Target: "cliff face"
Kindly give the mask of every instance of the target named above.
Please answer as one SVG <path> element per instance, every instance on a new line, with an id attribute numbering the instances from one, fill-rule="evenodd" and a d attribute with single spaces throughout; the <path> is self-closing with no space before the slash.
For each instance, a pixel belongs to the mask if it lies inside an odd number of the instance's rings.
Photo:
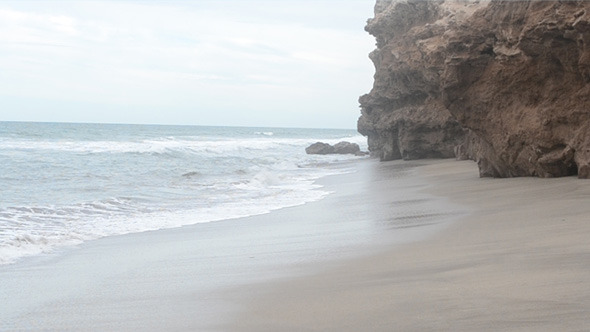
<path id="1" fill-rule="evenodd" d="M 377 38 L 377 49 L 369 55 L 376 68 L 374 86 L 370 93 L 361 97 L 362 115 L 358 123 L 359 132 L 368 137 L 369 148 L 373 156 L 379 156 L 382 160 L 454 157 L 454 148 L 463 142 L 464 130 L 452 116 L 443 103 L 441 79 L 447 59 L 445 51 L 446 32 L 454 29 L 482 5 L 470 3 L 445 3 L 441 1 L 378 1 L 375 7 L 375 17 L 368 22 L 366 30 Z"/>
<path id="2" fill-rule="evenodd" d="M 456 151 L 460 157 L 470 157 L 478 162 L 481 176 L 507 177 L 514 176 L 539 176 L 544 177 L 574 175 L 590 178 L 590 49 L 590 1 L 392 1 L 377 1 L 374 18 L 369 20 L 366 30 L 377 38 L 377 49 L 370 55 L 376 67 L 374 87 L 370 93 L 360 98 L 362 114 L 358 124 L 359 131 L 368 137 L 370 151 L 384 160 L 403 158 L 452 157 Z"/>

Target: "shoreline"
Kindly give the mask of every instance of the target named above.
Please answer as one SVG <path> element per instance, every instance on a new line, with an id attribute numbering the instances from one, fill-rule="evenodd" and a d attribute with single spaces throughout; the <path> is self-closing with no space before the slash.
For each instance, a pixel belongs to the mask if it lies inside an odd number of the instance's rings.
<path id="1" fill-rule="evenodd" d="M 585 331 L 590 323 L 590 223 L 590 187 L 586 182 L 573 178 L 540 179 L 536 178 L 491 179 L 478 177 L 476 164 L 469 161 L 445 161 L 434 162 L 418 168 L 418 176 L 432 185 L 422 190 L 470 208 L 472 212 L 426 240 L 396 246 L 368 257 L 348 260 L 310 276 L 279 281 L 270 285 L 252 285 L 242 304 L 242 311 L 230 325 L 223 327 L 227 331 L 461 331 Z"/>
<path id="2" fill-rule="evenodd" d="M 33 330 L 63 331 L 88 330 L 148 331 L 171 330 L 224 331 L 227 323 L 239 312 L 241 294 L 234 289 L 248 290 L 253 284 L 268 284 L 277 280 L 308 276 L 348 259 L 363 257 L 406 242 L 423 238 L 436 232 L 461 211 L 418 190 L 429 185 L 414 176 L 415 167 L 426 162 L 380 163 L 370 158 L 346 165 L 355 167 L 355 173 L 328 176 L 316 182 L 332 193 L 321 200 L 256 216 L 104 238 L 88 242 L 73 248 L 0 267 L 0 297 L 8 299 L 0 308 L 0 329 L 8 331 Z M 432 218 L 444 215 L 444 223 L 432 225 Z"/>
<path id="3" fill-rule="evenodd" d="M 99 239 L 64 252 L 0 268 L 0 297 L 7 299 L 0 306 L 0 330 L 88 331 L 172 331 L 420 331 L 429 330 L 466 331 L 526 330 L 535 331 L 583 331 L 590 323 L 590 250 L 589 244 L 590 186 L 575 178 L 541 179 L 534 178 L 480 179 L 474 162 L 449 160 L 399 161 L 381 163 L 375 160 L 364 160 L 354 164 L 358 172 L 331 176 L 317 180 L 330 194 L 322 200 L 251 217 Z"/>

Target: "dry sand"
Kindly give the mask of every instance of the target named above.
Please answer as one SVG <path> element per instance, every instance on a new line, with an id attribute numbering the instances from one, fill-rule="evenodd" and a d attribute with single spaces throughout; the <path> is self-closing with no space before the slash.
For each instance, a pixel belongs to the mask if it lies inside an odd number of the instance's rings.
<path id="1" fill-rule="evenodd" d="M 395 247 L 373 256 L 348 261 L 311 276 L 283 280 L 272 284 L 255 285 L 248 291 L 243 290 L 242 311 L 232 325 L 224 328 L 229 331 L 547 331 L 590 331 L 590 182 L 573 178 L 547 179 L 528 178 L 508 179 L 479 179 L 473 162 L 437 161 L 418 169 L 421 178 L 432 184 L 425 191 L 449 198 L 454 202 L 471 208 L 472 214 L 458 221 L 445 230 L 426 240 Z"/>

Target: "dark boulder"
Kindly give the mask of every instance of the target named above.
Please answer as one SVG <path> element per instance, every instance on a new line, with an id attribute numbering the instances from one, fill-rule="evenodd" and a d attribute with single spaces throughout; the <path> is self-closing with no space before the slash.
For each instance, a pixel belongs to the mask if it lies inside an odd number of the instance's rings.
<path id="1" fill-rule="evenodd" d="M 327 143 L 319 142 L 313 144 L 306 148 L 306 154 L 317 154 L 321 155 L 332 154 L 348 154 L 363 155 L 358 144 L 343 141 L 338 143 L 333 146 Z"/>
<path id="2" fill-rule="evenodd" d="M 336 144 L 333 148 L 334 148 L 334 152 L 332 153 L 339 154 L 356 154 L 360 152 L 360 148 L 358 144 L 354 143 L 346 142 L 343 141 Z"/>
<path id="3" fill-rule="evenodd" d="M 317 142 L 313 144 L 306 148 L 306 153 L 309 154 L 316 154 L 323 155 L 330 154 L 334 153 L 334 147 L 329 144 L 320 142 Z"/>

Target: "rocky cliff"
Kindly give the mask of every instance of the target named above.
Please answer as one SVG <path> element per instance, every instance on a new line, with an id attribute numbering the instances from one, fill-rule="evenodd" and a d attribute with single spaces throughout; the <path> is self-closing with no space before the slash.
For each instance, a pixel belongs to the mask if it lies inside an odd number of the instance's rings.
<path id="1" fill-rule="evenodd" d="M 375 17 L 369 20 L 366 30 L 376 37 L 377 49 L 369 55 L 376 69 L 374 86 L 370 93 L 360 98 L 362 113 L 358 125 L 359 131 L 368 137 L 370 152 L 383 160 L 457 156 L 477 160 L 481 176 L 507 177 L 516 176 L 539 176 L 544 177 L 576 175 L 582 178 L 590 178 L 590 49 L 590 2 L 580 1 L 446 1 L 378 0 L 375 9 Z"/>

